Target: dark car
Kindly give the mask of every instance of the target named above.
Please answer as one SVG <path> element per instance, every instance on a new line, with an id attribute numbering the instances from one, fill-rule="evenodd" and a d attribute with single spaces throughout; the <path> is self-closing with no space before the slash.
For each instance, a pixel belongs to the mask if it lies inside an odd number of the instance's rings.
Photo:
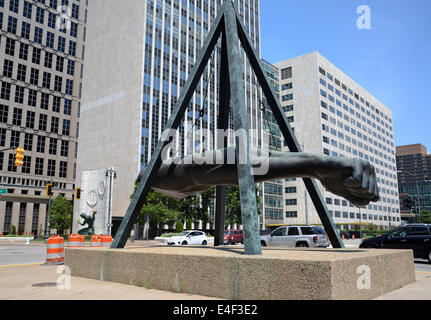
<path id="1" fill-rule="evenodd" d="M 413 250 L 414 256 L 416 258 L 428 259 L 431 264 L 431 225 L 423 224 L 408 224 L 392 230 L 385 235 L 363 240 L 359 248 L 372 248 L 395 249 L 409 249 Z"/>

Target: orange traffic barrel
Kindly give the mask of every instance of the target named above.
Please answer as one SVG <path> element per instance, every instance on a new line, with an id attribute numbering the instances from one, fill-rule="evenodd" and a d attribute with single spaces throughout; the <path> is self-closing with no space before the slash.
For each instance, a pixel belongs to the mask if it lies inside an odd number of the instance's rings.
<path id="1" fill-rule="evenodd" d="M 81 236 L 78 234 L 71 234 L 68 238 L 68 247 L 81 247 Z"/>
<path id="2" fill-rule="evenodd" d="M 45 265 L 50 265 L 63 264 L 64 262 L 64 238 L 57 235 L 58 236 L 53 236 L 48 239 L 47 244 L 48 242 L 47 249 L 47 256 Z"/>
<path id="3" fill-rule="evenodd" d="M 112 242 L 112 236 L 110 235 L 102 235 L 101 238 L 101 246 L 104 247 L 110 247 Z"/>
<path id="4" fill-rule="evenodd" d="M 91 247 L 101 247 L 101 236 L 97 235 L 93 235 L 91 238 Z"/>
<path id="5" fill-rule="evenodd" d="M 81 247 L 85 246 L 85 235 L 80 235 L 81 241 Z"/>

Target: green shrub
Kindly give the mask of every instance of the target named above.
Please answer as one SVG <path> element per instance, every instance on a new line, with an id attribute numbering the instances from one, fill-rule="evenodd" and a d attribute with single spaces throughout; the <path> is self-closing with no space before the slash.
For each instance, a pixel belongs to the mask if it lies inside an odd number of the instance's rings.
<path id="1" fill-rule="evenodd" d="M 176 223 L 176 227 L 175 232 L 178 233 L 183 232 L 184 230 L 184 225 L 182 221 L 180 221 Z"/>
<path id="2" fill-rule="evenodd" d="M 16 227 L 13 225 L 11 225 L 9 229 L 9 234 L 12 235 L 16 235 Z"/>

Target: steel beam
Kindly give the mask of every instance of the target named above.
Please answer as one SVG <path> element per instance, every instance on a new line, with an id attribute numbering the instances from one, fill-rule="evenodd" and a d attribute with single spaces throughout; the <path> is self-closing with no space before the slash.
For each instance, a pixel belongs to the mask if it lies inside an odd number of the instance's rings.
<path id="1" fill-rule="evenodd" d="M 244 71 L 243 64 L 241 60 L 239 40 L 235 12 L 232 2 L 228 0 L 228 6 L 226 6 L 224 15 L 227 46 L 227 51 L 229 71 L 229 80 L 231 92 L 231 107 L 233 114 L 233 122 L 236 134 L 236 156 L 239 188 L 240 192 L 241 212 L 244 236 L 244 248 L 245 254 L 252 255 L 262 254 L 261 247 L 254 178 L 252 172 L 252 167 L 250 159 L 250 140 L 248 116 L 247 109 L 245 104 L 244 85 Z"/>

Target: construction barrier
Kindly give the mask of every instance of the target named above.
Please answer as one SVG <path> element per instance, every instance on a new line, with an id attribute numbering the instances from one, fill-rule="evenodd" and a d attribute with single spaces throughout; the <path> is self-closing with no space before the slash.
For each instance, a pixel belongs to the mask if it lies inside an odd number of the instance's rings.
<path id="1" fill-rule="evenodd" d="M 81 247 L 85 246 L 85 235 L 80 235 L 81 241 Z"/>
<path id="2" fill-rule="evenodd" d="M 60 264 L 64 263 L 64 238 L 57 235 L 58 236 L 53 236 L 48 239 L 47 243 L 47 256 L 45 265 L 53 265 Z"/>
<path id="3" fill-rule="evenodd" d="M 78 234 L 71 234 L 68 238 L 68 247 L 81 247 L 81 236 Z"/>
<path id="4" fill-rule="evenodd" d="M 91 247 L 101 247 L 101 236 L 97 235 L 93 235 L 91 238 Z"/>
<path id="5" fill-rule="evenodd" d="M 104 247 L 110 247 L 112 242 L 112 236 L 110 235 L 102 235 L 101 238 L 101 246 Z"/>

